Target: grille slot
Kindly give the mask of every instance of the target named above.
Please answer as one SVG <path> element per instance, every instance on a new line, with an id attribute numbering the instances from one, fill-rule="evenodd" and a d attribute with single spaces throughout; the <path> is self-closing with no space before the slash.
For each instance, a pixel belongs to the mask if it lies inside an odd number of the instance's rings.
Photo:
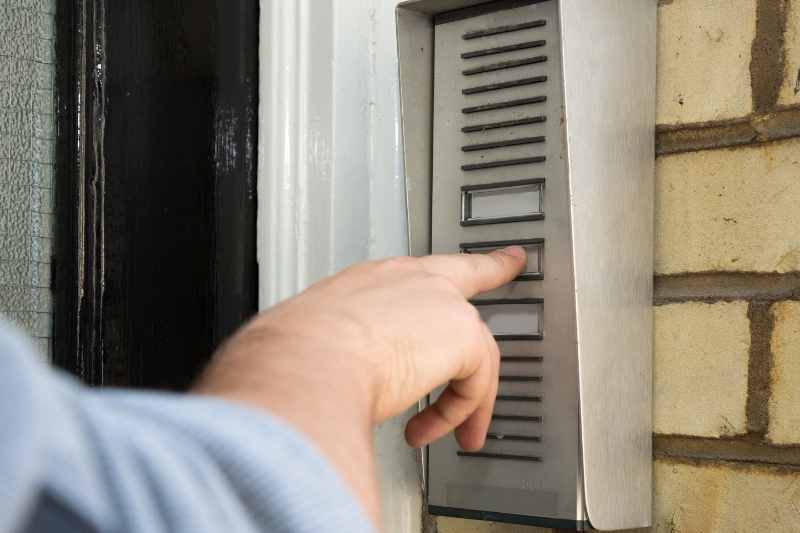
<path id="1" fill-rule="evenodd" d="M 500 382 L 519 383 L 539 383 L 543 381 L 543 376 L 500 376 L 499 379 Z"/>
<path id="2" fill-rule="evenodd" d="M 544 357 L 540 356 L 504 356 L 500 359 L 504 362 L 519 363 L 541 363 L 544 361 Z"/>
<path id="3" fill-rule="evenodd" d="M 491 103 L 463 108 L 462 111 L 465 114 L 471 114 L 510 108 L 519 106 L 543 103 L 547 101 L 547 96 L 537 96 L 535 97 L 518 99 L 500 102 Z"/>
<path id="4" fill-rule="evenodd" d="M 465 33 L 462 38 L 465 40 L 472 40 L 484 37 L 493 36 L 501 34 L 516 32 L 529 29 L 540 28 L 546 26 L 547 22 L 546 20 L 534 20 L 536 21 L 527 22 L 519 24 L 502 26 L 487 29 L 472 31 Z"/>
<path id="5" fill-rule="evenodd" d="M 478 94 L 500 90 L 538 84 L 543 83 L 547 81 L 547 76 L 537 76 L 535 77 L 527 78 L 478 86 L 461 90 L 463 95 L 471 95 Z"/>
<path id="6" fill-rule="evenodd" d="M 526 396 L 504 395 L 498 395 L 496 398 L 497 401 L 502 402 L 519 402 L 542 403 L 542 396 Z"/>
<path id="7" fill-rule="evenodd" d="M 462 53 L 461 58 L 464 59 L 470 59 L 511 52 L 542 47 L 546 45 L 546 40 L 538 40 L 536 41 L 531 41 L 491 48 Z"/>
<path id="8" fill-rule="evenodd" d="M 515 461 L 536 462 L 542 462 L 542 457 L 524 455 L 508 454 L 501 454 L 481 452 L 467 452 L 459 451 L 457 456 L 468 458 L 479 458 L 494 459 Z"/>
<path id="9" fill-rule="evenodd" d="M 489 162 L 463 165 L 461 169 L 467 172 L 479 170 L 490 169 L 513 166 L 531 164 L 543 163 L 547 160 L 545 156 L 536 156 L 538 157 L 519 158 L 507 160 L 491 161 Z"/>
<path id="10" fill-rule="evenodd" d="M 547 119 L 546 116 L 537 116 L 535 117 L 529 117 L 521 119 L 468 126 L 463 127 L 461 131 L 464 133 L 473 133 L 482 132 L 490 130 L 509 128 L 520 126 L 545 123 Z"/>
<path id="11" fill-rule="evenodd" d="M 543 418 L 540 416 L 509 415 L 502 414 L 495 414 L 492 416 L 492 420 L 503 421 L 526 422 L 540 424 L 543 422 Z"/>
<path id="12" fill-rule="evenodd" d="M 514 435 L 509 435 L 494 433 L 487 433 L 487 440 L 494 441 L 501 441 L 524 442 L 541 442 L 542 438 L 538 436 Z"/>
<path id="13" fill-rule="evenodd" d="M 543 335 L 539 334 L 532 335 L 494 335 L 495 340 L 499 342 L 508 341 L 539 341 L 543 340 Z"/>
<path id="14" fill-rule="evenodd" d="M 513 146 L 518 146 L 522 145 L 544 143 L 547 139 L 543 136 L 539 136 L 535 137 L 530 137 L 501 141 L 463 146 L 462 151 L 467 152 L 471 152 L 501 148 Z"/>
<path id="15" fill-rule="evenodd" d="M 537 64 L 546 62 L 549 57 L 542 55 L 533 57 L 506 61 L 484 65 L 464 70 L 461 72 L 465 76 L 471 76 L 503 70 L 516 68 L 524 66 Z"/>

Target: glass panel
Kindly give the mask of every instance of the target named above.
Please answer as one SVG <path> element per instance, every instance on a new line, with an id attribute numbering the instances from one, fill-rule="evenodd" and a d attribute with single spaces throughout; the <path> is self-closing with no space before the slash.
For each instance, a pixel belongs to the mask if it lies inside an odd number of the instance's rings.
<path id="1" fill-rule="evenodd" d="M 496 188 L 464 191 L 464 218 L 463 222 L 486 222 L 494 220 L 524 218 L 542 216 L 542 184 L 529 184 L 527 185 L 498 187 Z"/>
<path id="2" fill-rule="evenodd" d="M 501 336 L 534 335 L 541 335 L 542 304 L 498 304 L 496 305 L 479 305 L 478 309 L 482 318 L 494 335 Z"/>
<path id="3" fill-rule="evenodd" d="M 543 275 L 544 243 L 536 243 L 534 244 L 518 244 L 526 250 L 528 259 L 527 265 L 525 271 L 521 274 L 520 279 L 540 279 Z M 507 243 L 509 244 L 486 246 L 482 246 L 462 245 L 462 252 L 467 253 L 476 253 L 487 254 L 515 243 Z"/>
<path id="4" fill-rule="evenodd" d="M 4 9 L 3 52 L 0 56 L 0 65 L 7 75 L 0 78 L 0 206 L 0 316 L 22 328 L 35 338 L 43 355 L 51 356 L 52 325 L 51 264 L 54 228 L 53 205 L 55 141 L 55 0 L 26 2 L 11 9 Z"/>

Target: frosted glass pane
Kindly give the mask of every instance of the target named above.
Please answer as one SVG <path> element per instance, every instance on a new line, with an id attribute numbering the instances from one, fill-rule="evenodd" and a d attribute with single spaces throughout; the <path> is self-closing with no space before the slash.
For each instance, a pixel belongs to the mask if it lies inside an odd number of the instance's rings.
<path id="1" fill-rule="evenodd" d="M 0 62 L 13 67 L 8 69 L 9 75 L 0 78 L 0 145 L 3 154 L 0 158 L 0 278 L 0 317 L 13 323 L 34 337 L 44 356 L 51 355 L 52 322 L 51 265 L 54 230 L 54 214 L 55 90 L 55 3 L 49 0 L 44 2 L 27 2 L 3 10 L 3 30 L 0 34 L 0 47 L 3 51 Z M 36 22 L 35 32 L 31 27 L 31 20 Z"/>
<path id="2" fill-rule="evenodd" d="M 543 273 L 543 262 L 544 244 L 529 244 L 521 246 L 526 250 L 528 259 L 526 268 L 521 276 L 541 276 Z M 499 249 L 505 248 L 505 245 L 501 246 L 475 247 L 462 249 L 466 253 L 474 253 L 487 254 Z"/>
<path id="3" fill-rule="evenodd" d="M 477 306 L 482 318 L 494 335 L 541 335 L 541 326 L 542 304 L 505 304 L 497 305 Z"/>
<path id="4" fill-rule="evenodd" d="M 465 192 L 465 220 L 469 221 L 499 219 L 530 216 L 542 213 L 542 188 L 540 184 L 480 190 L 476 190 Z"/>

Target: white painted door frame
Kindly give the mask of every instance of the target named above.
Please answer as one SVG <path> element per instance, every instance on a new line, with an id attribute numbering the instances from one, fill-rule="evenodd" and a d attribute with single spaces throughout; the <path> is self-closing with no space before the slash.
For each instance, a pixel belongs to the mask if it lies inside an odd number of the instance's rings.
<path id="1" fill-rule="evenodd" d="M 264 308 L 293 295 L 315 281 L 346 266 L 366 259 L 407 254 L 407 239 L 404 180 L 402 167 L 394 8 L 397 0 L 261 0 L 260 104 L 259 145 L 259 223 L 260 304 Z M 421 529 L 421 479 L 417 454 L 405 445 L 402 434 L 405 416 L 382 427 L 376 437 L 386 533 L 419 533 Z"/>

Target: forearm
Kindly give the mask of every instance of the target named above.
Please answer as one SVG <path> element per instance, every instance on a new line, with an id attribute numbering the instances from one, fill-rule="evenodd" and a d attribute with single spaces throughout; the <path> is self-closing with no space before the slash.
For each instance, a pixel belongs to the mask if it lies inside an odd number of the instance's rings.
<path id="1" fill-rule="evenodd" d="M 365 374 L 363 368 L 358 368 L 351 354 L 338 352 L 334 344 L 325 346 L 320 342 L 316 351 L 308 348 L 316 342 L 306 336 L 301 338 L 281 332 L 272 332 L 257 319 L 236 336 L 216 357 L 196 387 L 195 392 L 212 395 L 266 411 L 280 418 L 311 439 L 348 484 L 375 525 L 379 524 L 380 508 L 373 440 L 373 416 L 371 399 L 375 396 L 368 381 L 358 379 Z M 298 357 L 309 352 L 316 352 L 316 357 Z"/>

